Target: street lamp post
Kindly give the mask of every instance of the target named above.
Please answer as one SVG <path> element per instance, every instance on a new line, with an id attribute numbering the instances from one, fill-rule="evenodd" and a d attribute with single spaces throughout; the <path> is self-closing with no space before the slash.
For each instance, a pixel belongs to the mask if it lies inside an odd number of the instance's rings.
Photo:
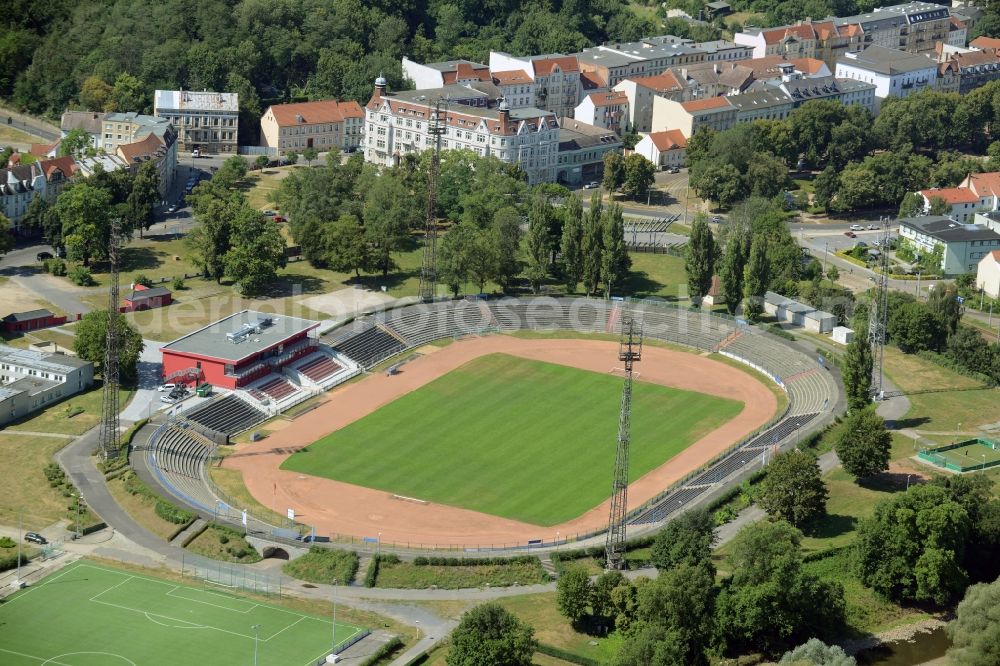
<path id="1" fill-rule="evenodd" d="M 908 474 L 907 476 L 906 483 L 906 488 L 907 492 L 910 484 L 910 479 L 912 476 L 912 474 Z"/>
<path id="2" fill-rule="evenodd" d="M 336 595 L 337 579 L 334 577 L 333 584 L 333 596 L 332 600 L 333 602 L 332 643 L 331 652 L 335 653 L 337 644 L 336 637 L 336 614 L 337 609 L 336 600 Z"/>
<path id="3" fill-rule="evenodd" d="M 260 623 L 251 626 L 254 632 L 254 666 L 257 666 L 258 662 L 259 631 L 261 627 Z"/>
<path id="4" fill-rule="evenodd" d="M 19 512 L 18 544 L 17 553 L 17 564 L 16 583 L 19 587 L 21 583 L 20 571 L 21 569 L 21 551 L 23 539 L 23 506 Z"/>
<path id="5" fill-rule="evenodd" d="M 380 546 L 382 533 L 378 531 L 377 547 L 376 552 L 376 556 L 380 556 Z"/>
<path id="6" fill-rule="evenodd" d="M 823 273 L 826 274 L 827 270 L 828 243 L 828 241 L 824 241 L 824 256 L 823 269 Z"/>

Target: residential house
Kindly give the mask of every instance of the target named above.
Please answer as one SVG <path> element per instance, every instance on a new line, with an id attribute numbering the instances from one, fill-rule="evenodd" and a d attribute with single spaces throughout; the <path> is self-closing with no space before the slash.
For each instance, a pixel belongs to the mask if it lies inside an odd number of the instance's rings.
<path id="1" fill-rule="evenodd" d="M 957 275 L 977 270 L 978 265 L 983 256 L 1000 248 L 1000 233 L 979 225 L 958 222 L 946 216 L 923 216 L 899 219 L 899 233 L 902 240 L 911 244 L 920 254 L 934 252 L 937 248 L 941 248 L 941 259 L 940 268 L 945 275 Z"/>
<path id="2" fill-rule="evenodd" d="M 791 97 L 796 108 L 809 101 L 816 100 L 826 100 L 838 102 L 846 106 L 860 106 L 875 114 L 875 85 L 867 82 L 831 77 L 818 77 L 806 78 L 801 73 L 793 71 L 790 66 L 785 65 L 786 72 L 781 80 L 755 83 L 751 90 L 757 90 L 766 86 L 780 89 Z"/>
<path id="3" fill-rule="evenodd" d="M 919 191 L 918 194 L 923 198 L 923 211 L 925 215 L 929 214 L 935 199 L 940 199 L 951 208 L 946 214 L 953 219 L 962 223 L 967 222 L 979 208 L 979 199 L 973 191 L 966 187 L 953 187 L 949 188 L 932 188 Z"/>
<path id="4" fill-rule="evenodd" d="M 612 88 L 626 78 L 658 75 L 669 68 L 704 62 L 709 49 L 705 50 L 697 48 L 692 40 L 684 39 L 669 35 L 663 35 L 628 43 L 609 43 L 586 49 L 576 55 L 582 71 L 596 72 Z M 737 55 L 743 51 L 735 51 Z"/>
<path id="5" fill-rule="evenodd" d="M 688 140 L 700 127 L 709 127 L 716 131 L 723 131 L 736 125 L 737 109 L 726 97 L 714 97 L 680 102 L 657 96 L 654 100 L 652 125 L 659 131 L 665 129 L 679 129 Z"/>
<path id="6" fill-rule="evenodd" d="M 534 80 L 523 70 L 511 70 L 492 74 L 492 82 L 499 90 L 501 95 L 510 109 L 527 108 L 532 108 L 536 106 Z"/>
<path id="7" fill-rule="evenodd" d="M 613 131 L 619 136 L 623 136 L 629 129 L 629 101 L 625 93 L 620 91 L 589 94 L 574 110 L 573 118 L 597 127 Z"/>
<path id="8" fill-rule="evenodd" d="M 435 145 L 434 129 L 439 129 L 442 150 L 467 149 L 484 156 L 493 156 L 504 162 L 521 166 L 531 184 L 555 181 L 558 162 L 559 124 L 556 116 L 544 110 L 531 108 L 511 109 L 501 100 L 471 88 L 455 85 L 436 90 L 388 92 L 385 79 L 380 76 L 376 81 L 373 95 L 366 105 L 365 160 L 372 163 L 389 166 L 396 164 L 407 154 L 418 153 Z M 442 118 L 438 118 L 435 109 L 440 100 Z"/>
<path id="9" fill-rule="evenodd" d="M 779 89 L 770 88 L 770 89 L 761 88 L 761 89 L 740 94 L 727 96 L 728 101 L 737 109 L 736 122 L 740 123 L 751 122 L 757 120 L 783 120 L 789 115 L 795 106 L 791 97 Z"/>
<path id="10" fill-rule="evenodd" d="M 644 77 L 632 77 L 622 80 L 613 89 L 624 93 L 628 100 L 629 118 L 629 125 L 638 132 L 648 132 L 652 129 L 653 97 L 662 97 L 679 101 L 683 101 L 688 98 L 686 94 L 687 89 L 685 81 L 672 70 L 667 70 L 661 74 Z"/>
<path id="11" fill-rule="evenodd" d="M 558 164 L 556 174 L 557 182 L 572 185 L 603 180 L 603 160 L 606 152 L 622 152 L 622 140 L 612 131 L 586 123 L 576 118 L 562 117 L 559 121 L 559 133 Z"/>
<path id="12" fill-rule="evenodd" d="M 490 68 L 486 65 L 462 59 L 434 63 L 420 64 L 403 56 L 402 61 L 402 69 L 404 77 L 413 82 L 415 89 L 436 89 L 453 84 L 490 81 Z"/>
<path id="13" fill-rule="evenodd" d="M 79 170 L 72 157 L 66 156 L 23 165 L 16 164 L 0 170 L 0 212 L 12 222 L 14 236 L 26 236 L 33 232 L 22 224 L 33 197 L 40 196 L 48 203 L 53 203 L 69 181 Z"/>
<path id="14" fill-rule="evenodd" d="M 686 146 L 686 138 L 680 130 L 672 129 L 644 134 L 641 140 L 635 145 L 634 152 L 645 157 L 660 169 L 666 169 L 675 167 L 679 168 L 685 166 Z"/>
<path id="15" fill-rule="evenodd" d="M 688 91 L 689 98 L 703 98 L 737 94 L 746 91 L 754 82 L 753 69 L 732 62 L 727 63 L 702 63 L 673 69 L 672 71 L 682 79 Z"/>
<path id="16" fill-rule="evenodd" d="M 791 65 L 792 71 L 799 72 L 803 78 L 809 78 L 829 76 L 833 73 L 822 60 L 814 58 L 798 58 L 791 60 L 782 55 L 773 55 L 764 57 L 737 61 L 738 66 L 749 68 L 755 81 L 767 81 L 780 80 L 784 74 L 787 65 Z"/>
<path id="17" fill-rule="evenodd" d="M 1000 250 L 994 250 L 984 255 L 980 260 L 977 266 L 976 277 L 976 287 L 988 296 L 992 298 L 1000 298 Z"/>
<path id="18" fill-rule="evenodd" d="M 309 102 L 274 105 L 267 108 L 261 119 L 261 145 L 279 154 L 311 148 L 319 152 L 326 152 L 334 148 L 353 153 L 361 144 L 364 125 L 364 113 L 360 105 L 353 101 L 342 102 L 330 99 Z"/>
<path id="19" fill-rule="evenodd" d="M 704 53 L 703 62 L 726 62 L 742 60 L 751 58 L 753 49 L 748 46 L 724 40 L 716 40 L 704 42 L 694 42 L 689 46 Z"/>
<path id="20" fill-rule="evenodd" d="M 977 209 L 984 211 L 995 211 L 1000 210 L 1000 172 L 970 173 L 959 185 L 959 187 L 968 188 L 978 199 Z"/>
<path id="21" fill-rule="evenodd" d="M 860 52 L 848 53 L 837 61 L 836 70 L 836 77 L 840 79 L 852 79 L 869 83 L 875 85 L 875 95 L 879 104 L 888 97 L 905 97 L 925 89 L 934 88 L 937 81 L 938 63 L 929 57 L 880 46 L 871 46 Z"/>
<path id="22" fill-rule="evenodd" d="M 1000 50 L 1000 39 L 986 36 L 981 36 L 974 39 L 969 42 L 969 47 L 975 50 L 994 51 Z"/>
<path id="23" fill-rule="evenodd" d="M 183 151 L 199 150 L 206 153 L 238 153 L 239 100 L 238 93 L 176 90 L 156 90 L 154 97 L 154 115 L 169 120 L 178 133 L 179 149 Z"/>
<path id="24" fill-rule="evenodd" d="M 950 54 L 948 62 L 952 63 L 955 68 L 959 82 L 958 91 L 961 96 L 992 81 L 1000 79 L 1000 55 L 995 51 L 991 49 Z"/>
<path id="25" fill-rule="evenodd" d="M 535 103 L 542 109 L 558 117 L 572 115 L 573 111 L 581 99 L 580 65 L 575 56 L 558 54 L 522 57 L 515 57 L 503 52 L 490 52 L 489 70 L 495 75 L 502 72 L 523 71 L 534 83 Z"/>
<path id="26" fill-rule="evenodd" d="M 142 164 L 146 162 L 153 162 L 156 166 L 159 178 L 158 191 L 161 199 L 166 201 L 172 189 L 176 167 L 176 135 L 171 127 L 168 132 L 163 136 L 153 133 L 138 141 L 118 145 L 114 153 L 125 162 L 132 173 L 137 173 Z"/>
<path id="27" fill-rule="evenodd" d="M 947 42 L 949 45 L 963 47 L 967 44 L 968 30 L 967 23 L 958 16 L 953 13 L 950 17 L 950 22 Z"/>

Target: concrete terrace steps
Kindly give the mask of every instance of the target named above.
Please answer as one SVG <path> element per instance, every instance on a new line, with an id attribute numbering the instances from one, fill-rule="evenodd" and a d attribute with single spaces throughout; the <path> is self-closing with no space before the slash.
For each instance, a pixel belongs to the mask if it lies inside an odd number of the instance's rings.
<path id="1" fill-rule="evenodd" d="M 248 429 L 268 418 L 268 414 L 259 408 L 251 406 L 248 401 L 242 399 L 235 394 L 227 394 L 195 408 L 192 412 L 183 414 L 187 419 L 217 431 L 231 435 Z"/>
<path id="2" fill-rule="evenodd" d="M 170 545 L 180 548 L 182 548 L 186 539 L 192 534 L 194 534 L 200 531 L 207 525 L 207 521 L 199 517 L 192 522 L 190 526 L 175 536 L 173 540 L 170 541 Z"/>

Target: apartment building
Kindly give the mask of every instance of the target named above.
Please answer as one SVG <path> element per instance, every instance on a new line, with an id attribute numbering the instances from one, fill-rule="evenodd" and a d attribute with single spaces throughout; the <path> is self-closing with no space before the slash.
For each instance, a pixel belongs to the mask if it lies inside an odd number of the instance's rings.
<path id="1" fill-rule="evenodd" d="M 0 170 L 0 212 L 12 222 L 12 231 L 17 236 L 27 235 L 28 231 L 23 225 L 24 217 L 33 198 L 40 195 L 47 203 L 53 203 L 68 182 L 79 170 L 72 157 L 66 156 L 22 165 L 16 162 Z"/>
<path id="2" fill-rule="evenodd" d="M 644 156 L 660 169 L 684 166 L 686 153 L 686 138 L 680 130 L 673 129 L 645 134 L 635 147 L 634 152 Z"/>
<path id="3" fill-rule="evenodd" d="M 434 122 L 444 126 L 440 141 L 442 150 L 467 149 L 484 156 L 493 156 L 504 162 L 518 165 L 526 174 L 530 183 L 555 182 L 558 161 L 559 124 L 556 116 L 544 110 L 531 108 L 511 109 L 501 100 L 470 88 L 454 85 L 435 90 L 388 92 L 385 79 L 380 76 L 376 81 L 373 95 L 366 105 L 364 153 L 366 161 L 383 165 L 395 165 L 403 156 L 433 147 L 435 139 L 429 130 Z M 449 100 L 441 111 L 442 118 L 433 117 L 438 100 Z"/>
<path id="4" fill-rule="evenodd" d="M 837 78 L 833 76 L 807 78 L 787 64 L 781 81 L 758 82 L 750 90 L 758 90 L 765 86 L 779 89 L 791 98 L 796 108 L 809 101 L 818 100 L 826 100 L 838 102 L 846 106 L 856 105 L 866 109 L 873 115 L 876 111 L 875 84 L 851 79 Z"/>
<path id="5" fill-rule="evenodd" d="M 768 81 L 781 79 L 790 65 L 792 70 L 798 72 L 805 78 L 830 76 L 834 73 L 823 61 L 815 58 L 798 58 L 790 60 L 781 55 L 774 55 L 738 61 L 736 65 L 750 69 L 755 81 Z"/>
<path id="6" fill-rule="evenodd" d="M 725 63 L 703 63 L 677 68 L 673 70 L 684 82 L 690 98 L 702 98 L 738 94 L 747 90 L 754 81 L 754 74 L 751 68 L 732 62 Z"/>
<path id="7" fill-rule="evenodd" d="M 835 73 L 837 78 L 861 81 L 875 85 L 875 95 L 879 103 L 888 97 L 904 97 L 936 86 L 938 75 L 938 63 L 928 56 L 880 46 L 870 46 L 863 51 L 846 54 L 837 61 Z"/>
<path id="8" fill-rule="evenodd" d="M 576 55 L 582 70 L 596 73 L 612 88 L 625 78 L 657 75 L 672 67 L 678 67 L 706 61 L 706 51 L 696 47 L 692 41 L 668 35 L 664 35 L 629 43 L 611 43 L 591 48 L 585 49 Z M 737 54 L 746 52 L 738 49 Z"/>
<path id="9" fill-rule="evenodd" d="M 573 117 L 585 123 L 613 132 L 621 137 L 629 128 L 629 100 L 625 93 L 620 91 L 610 91 L 602 93 L 593 93 L 585 97 L 583 101 L 576 107 Z"/>
<path id="10" fill-rule="evenodd" d="M 1000 79 L 1000 56 L 997 51 L 991 49 L 951 54 L 947 61 L 951 66 L 958 81 L 958 94 L 963 95 L 992 81 Z"/>
<path id="11" fill-rule="evenodd" d="M 918 191 L 923 200 L 923 214 L 928 215 L 935 199 L 941 200 L 949 206 L 948 216 L 957 221 L 963 223 L 968 222 L 980 208 L 979 199 L 973 191 L 966 187 L 951 187 L 947 188 L 931 188 Z"/>
<path id="12" fill-rule="evenodd" d="M 737 119 L 737 108 L 725 97 L 714 97 L 680 102 L 657 96 L 653 101 L 653 115 L 652 124 L 656 131 L 677 129 L 688 139 L 703 127 L 708 127 L 716 131 L 723 131 L 735 126 Z"/>
<path id="13" fill-rule="evenodd" d="M 10 422 L 64 398 L 89 388 L 93 382 L 93 364 L 71 356 L 26 350 L 0 344 L 0 425 Z"/>
<path id="14" fill-rule="evenodd" d="M 490 81 L 490 69 L 487 65 L 462 59 L 423 64 L 402 57 L 402 69 L 405 78 L 413 82 L 415 89 L 437 89 L 447 85 Z"/>
<path id="15" fill-rule="evenodd" d="M 519 71 L 524 72 L 534 83 L 535 102 L 539 108 L 557 117 L 572 116 L 573 111 L 581 99 L 582 84 L 580 78 L 581 68 L 576 56 L 557 54 L 523 57 L 515 57 L 503 52 L 490 52 L 489 70 L 496 76 L 504 72 Z"/>
<path id="16" fill-rule="evenodd" d="M 331 99 L 300 103 L 273 105 L 266 110 L 261 118 L 261 145 L 282 153 L 310 148 L 323 152 L 336 148 L 351 153 L 361 145 L 364 125 L 364 113 L 360 105 L 355 101 L 341 102 Z"/>
<path id="17" fill-rule="evenodd" d="M 948 217 L 940 216 L 923 216 L 899 219 L 899 236 L 921 253 L 930 253 L 941 247 L 942 253 L 940 267 L 945 275 L 955 275 L 976 271 L 979 263 L 983 257 L 1000 248 L 1000 234 L 983 226 L 958 222 Z"/>
<path id="18" fill-rule="evenodd" d="M 512 70 L 491 74 L 492 82 L 497 88 L 510 109 L 535 107 L 536 103 L 535 96 L 535 87 L 533 79 L 523 70 Z"/>
<path id="19" fill-rule="evenodd" d="M 558 163 L 556 176 L 557 182 L 570 185 L 575 185 L 603 180 L 603 156 L 610 151 L 620 152 L 622 148 L 621 139 L 613 132 L 581 121 L 575 118 L 563 117 L 559 119 L 559 134 Z"/>
<path id="20" fill-rule="evenodd" d="M 650 132 L 652 127 L 653 99 L 657 97 L 663 97 L 677 101 L 683 101 L 690 98 L 686 82 L 672 70 L 667 70 L 661 74 L 644 77 L 630 77 L 619 82 L 613 89 L 624 94 L 628 101 L 629 123 L 631 128 L 639 132 Z"/>
<path id="21" fill-rule="evenodd" d="M 238 133 L 239 109 L 237 93 L 180 90 L 176 91 L 156 90 L 154 97 L 154 115 L 169 120 L 178 133 L 179 149 L 186 152 L 196 149 L 206 153 L 238 153 Z"/>
<path id="22" fill-rule="evenodd" d="M 740 94 L 727 96 L 729 103 L 737 109 L 736 119 L 737 123 L 751 122 L 757 120 L 784 120 L 795 107 L 793 100 L 785 93 L 779 89 L 762 87 L 761 89 Z"/>

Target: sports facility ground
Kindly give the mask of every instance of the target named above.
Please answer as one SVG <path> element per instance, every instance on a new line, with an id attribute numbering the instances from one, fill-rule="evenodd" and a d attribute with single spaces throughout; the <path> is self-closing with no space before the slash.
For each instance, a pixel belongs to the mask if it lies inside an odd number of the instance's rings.
<path id="1" fill-rule="evenodd" d="M 332 619 L 306 615 L 212 589 L 188 586 L 81 561 L 70 565 L 36 585 L 16 593 L 0 606 L 0 663 L 9 666 L 169 666 L 180 664 L 202 664 L 214 666 L 243 666 L 254 663 L 255 625 L 259 625 L 258 662 L 262 666 L 311 666 L 325 657 L 333 643 Z M 363 629 L 337 622 L 338 645 Z"/>
<path id="2" fill-rule="evenodd" d="M 1000 463 L 1000 446 L 989 440 L 980 440 L 974 439 L 958 443 L 954 445 L 927 450 L 920 453 L 920 457 L 943 467 L 957 471 L 973 471 L 981 469 L 988 469 Z"/>
<path id="3" fill-rule="evenodd" d="M 534 539 L 568 538 L 603 528 L 607 521 L 621 384 L 616 343 L 589 339 L 525 339 L 507 335 L 462 339 L 442 348 L 421 348 L 422 356 L 404 365 L 398 375 L 375 374 L 332 391 L 328 401 L 257 442 L 243 445 L 222 464 L 242 472 L 247 489 L 258 501 L 281 512 L 292 508 L 300 522 L 315 526 L 318 535 L 369 537 L 400 544 L 473 547 L 522 544 Z M 636 479 L 629 486 L 629 509 L 638 507 L 767 423 L 778 409 L 777 397 L 763 381 L 743 370 L 699 354 L 648 346 L 638 367 L 638 382 L 676 390 L 649 394 L 656 411 L 636 397 L 631 453 Z M 477 382 L 445 376 L 482 357 L 496 354 L 540 363 L 519 368 L 559 366 L 576 372 L 553 371 L 552 380 L 562 388 L 542 390 L 520 404 L 519 411 L 489 415 L 489 421 L 465 420 L 464 409 L 454 409 L 452 400 L 471 402 L 466 395 L 443 397 L 439 390 L 419 391 L 443 377 L 449 390 L 475 391 Z M 415 392 L 415 399 L 357 426 L 366 437 L 388 425 L 382 436 L 396 441 L 360 444 L 338 433 Z M 327 458 L 311 470 L 338 476 L 335 480 L 280 467 L 290 455 L 309 447 L 298 459 Z M 571 385 L 581 381 L 601 387 L 607 379 L 608 392 L 601 402 L 602 418 L 590 412 L 599 408 Z M 496 387 L 480 396 L 475 412 L 483 418 L 492 410 L 502 410 L 505 398 Z M 518 432 L 531 432 L 542 441 L 495 434 L 491 429 L 506 420 Z M 581 421 L 603 429 L 592 438 L 581 439 L 571 431 Z M 560 522 L 559 501 L 572 502 L 571 517 Z M 458 505 L 456 497 L 471 505 L 479 494 L 486 498 L 478 511 Z M 499 510 L 511 515 L 535 512 L 537 522 L 498 515 Z M 529 492 L 534 499 L 524 503 L 503 493 Z M 705 413 L 679 414 L 683 400 Z M 493 439 L 495 452 L 477 444 L 483 437 Z M 505 472 L 489 468 L 488 460 L 502 460 Z M 415 418 L 407 424 L 397 417 L 408 412 Z M 391 454 L 402 472 L 382 459 Z M 480 365 L 470 365 L 485 382 Z M 732 416 L 714 420 L 719 410 Z M 468 463 L 465 456 L 477 456 L 479 462 Z M 576 467 L 582 455 L 591 462 Z M 379 480 L 390 473 L 394 484 Z M 314 444 L 329 437 L 332 445 Z M 436 441 L 445 432 L 447 442 Z"/>
<path id="4" fill-rule="evenodd" d="M 604 501 L 611 487 L 622 377 L 502 354 L 488 354 L 471 361 L 290 456 L 281 468 L 549 527 L 572 519 Z M 742 402 L 640 381 L 634 384 L 631 430 L 634 442 L 630 465 L 630 480 L 634 482 L 743 410 Z"/>

